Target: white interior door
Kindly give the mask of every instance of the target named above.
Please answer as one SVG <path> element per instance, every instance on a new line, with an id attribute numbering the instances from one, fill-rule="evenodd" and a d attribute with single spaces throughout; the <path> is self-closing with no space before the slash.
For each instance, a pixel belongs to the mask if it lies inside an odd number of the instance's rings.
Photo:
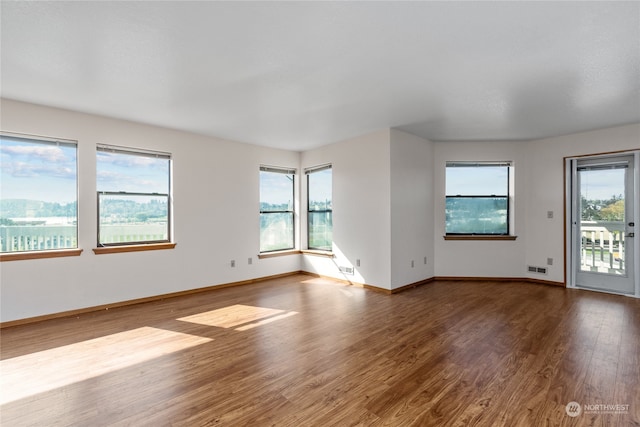
<path id="1" fill-rule="evenodd" d="M 582 158 L 573 161 L 572 188 L 572 272 L 573 284 L 578 287 L 632 295 L 635 291 L 634 273 L 635 269 L 634 244 L 635 219 L 634 214 L 635 198 L 634 155 L 627 156 Z"/>

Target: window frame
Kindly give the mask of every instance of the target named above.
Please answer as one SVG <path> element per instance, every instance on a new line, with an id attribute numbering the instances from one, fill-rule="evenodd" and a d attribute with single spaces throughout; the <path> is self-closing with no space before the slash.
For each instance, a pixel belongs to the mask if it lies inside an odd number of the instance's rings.
<path id="1" fill-rule="evenodd" d="M 291 251 L 296 249 L 296 229 L 295 218 L 296 212 L 295 207 L 296 203 L 295 198 L 295 190 L 297 169 L 293 168 L 279 167 L 273 166 L 261 165 L 259 169 L 260 172 L 278 173 L 288 175 L 292 175 L 291 192 L 291 210 L 272 210 L 266 211 L 262 210 L 262 194 L 259 195 L 260 199 L 260 204 L 259 215 L 276 214 L 282 214 L 284 213 L 291 214 L 292 232 L 291 241 L 293 246 L 289 247 L 263 251 L 261 248 L 262 246 L 262 235 L 261 233 L 262 229 L 260 226 L 259 255 L 263 255 L 272 254 L 278 252 Z M 261 187 L 261 180 L 260 182 L 260 189 Z"/>
<path id="2" fill-rule="evenodd" d="M 80 227 L 79 206 L 79 175 L 78 156 L 79 146 L 78 141 L 69 139 L 50 137 L 39 135 L 17 133 L 15 132 L 0 131 L 0 137 L 12 140 L 23 140 L 28 143 L 36 144 L 40 144 L 44 146 L 63 146 L 73 148 L 75 152 L 75 166 L 74 170 L 75 180 L 75 224 L 74 239 L 75 245 L 70 247 L 58 248 L 32 249 L 12 251 L 0 251 L 0 261 L 5 261 L 70 256 L 78 256 L 81 252 L 79 231 Z"/>
<path id="3" fill-rule="evenodd" d="M 103 152 L 161 159 L 168 160 L 167 193 L 149 192 L 105 191 L 96 190 L 97 224 L 97 248 L 113 248 L 117 252 L 117 248 L 136 247 L 143 247 L 150 245 L 161 247 L 168 244 L 173 248 L 175 245 L 172 239 L 173 208 L 172 197 L 172 187 L 173 181 L 172 173 L 173 159 L 171 153 L 134 148 L 101 144 L 97 144 L 96 149 L 96 163 L 97 161 L 97 153 Z M 101 196 L 121 196 L 144 197 L 166 197 L 167 203 L 167 239 L 149 240 L 140 240 L 124 242 L 119 242 L 101 243 L 100 210 L 100 200 Z"/>
<path id="4" fill-rule="evenodd" d="M 311 213 L 331 213 L 331 219 L 332 225 L 331 232 L 333 237 L 333 191 L 331 195 L 331 208 L 320 210 L 311 210 L 310 205 L 311 199 L 309 189 L 309 182 L 310 176 L 314 173 L 321 172 L 327 170 L 331 170 L 332 186 L 332 191 L 333 189 L 333 171 L 332 164 L 326 164 L 308 168 L 305 169 L 307 190 L 306 194 L 307 198 L 307 250 L 314 251 L 332 252 L 333 244 L 333 238 L 329 249 L 326 248 L 314 247 L 310 245 L 310 233 L 311 229 L 310 224 Z"/>
<path id="5" fill-rule="evenodd" d="M 445 239 L 454 240 L 469 238 L 481 239 L 510 240 L 514 237 L 513 233 L 512 212 L 513 208 L 512 204 L 513 172 L 513 161 L 447 161 L 445 165 L 445 212 L 448 199 L 481 199 L 502 198 L 506 199 L 506 233 L 488 233 L 478 232 L 464 233 L 448 232 L 446 224 L 446 212 L 445 215 Z M 488 194 L 476 195 L 464 194 L 448 195 L 446 189 L 446 169 L 456 167 L 475 167 L 479 168 L 484 167 L 505 167 L 507 172 L 506 183 L 506 194 Z"/>

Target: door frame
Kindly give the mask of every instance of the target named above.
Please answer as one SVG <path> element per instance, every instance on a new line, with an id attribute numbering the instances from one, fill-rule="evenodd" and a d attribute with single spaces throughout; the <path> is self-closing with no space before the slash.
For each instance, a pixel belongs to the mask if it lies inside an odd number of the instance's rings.
<path id="1" fill-rule="evenodd" d="M 564 157 L 564 175 L 565 180 L 564 193 L 564 220 L 565 236 L 564 240 L 565 254 L 565 282 L 567 288 L 609 293 L 640 298 L 640 185 L 636 184 L 640 182 L 640 150 L 625 150 L 621 151 L 590 154 Z M 573 241 L 574 237 L 572 231 L 573 187 L 572 183 L 575 179 L 573 164 L 574 161 L 583 160 L 587 158 L 595 158 L 605 159 L 609 157 L 617 157 L 625 155 L 629 156 L 634 155 L 634 174 L 633 179 L 635 184 L 633 193 L 634 201 L 634 210 L 635 214 L 633 231 L 636 235 L 633 239 L 634 259 L 634 293 L 630 294 L 623 294 L 602 290 L 586 288 L 576 286 L 574 273 L 575 269 L 573 251 L 574 246 Z"/>

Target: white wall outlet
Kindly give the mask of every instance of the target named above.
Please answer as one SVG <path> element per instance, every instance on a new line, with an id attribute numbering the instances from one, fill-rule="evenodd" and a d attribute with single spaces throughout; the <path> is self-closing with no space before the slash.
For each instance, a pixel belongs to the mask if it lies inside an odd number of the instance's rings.
<path id="1" fill-rule="evenodd" d="M 248 264 L 251 265 L 252 265 L 253 261 L 251 257 L 249 257 L 248 260 Z"/>
<path id="2" fill-rule="evenodd" d="M 552 264 L 553 266 L 553 258 L 547 258 L 547 265 L 551 266 Z"/>
<path id="3" fill-rule="evenodd" d="M 235 262 L 236 264 L 235 260 L 231 260 L 230 265 L 231 267 L 235 267 Z"/>
<path id="4" fill-rule="evenodd" d="M 411 268 L 414 268 L 415 263 L 414 260 L 411 260 Z"/>
<path id="5" fill-rule="evenodd" d="M 356 266 L 359 267 L 360 267 L 361 263 L 360 259 L 356 259 Z"/>

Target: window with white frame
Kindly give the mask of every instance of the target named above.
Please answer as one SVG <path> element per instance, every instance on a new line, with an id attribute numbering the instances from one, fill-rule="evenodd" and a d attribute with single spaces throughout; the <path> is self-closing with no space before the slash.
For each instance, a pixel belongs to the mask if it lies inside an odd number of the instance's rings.
<path id="1" fill-rule="evenodd" d="M 512 162 L 446 162 L 446 221 L 445 230 L 447 235 L 510 235 L 510 182 L 512 171 Z"/>
<path id="2" fill-rule="evenodd" d="M 170 195 L 171 181 L 171 154 L 103 145 L 97 147 L 97 188 L 98 210 L 98 247 L 169 242 L 171 237 L 171 199 Z"/>
<path id="3" fill-rule="evenodd" d="M 260 166 L 260 253 L 284 250 L 294 249 L 295 245 L 294 220 L 295 213 L 294 208 L 294 188 L 296 169 L 290 169 L 266 166 Z"/>
<path id="4" fill-rule="evenodd" d="M 7 253 L 64 249 L 74 249 L 78 247 L 77 226 L 77 144 L 72 141 L 3 133 L 0 136 L 1 176 L 0 181 L 0 252 Z"/>
<path id="5" fill-rule="evenodd" d="M 332 226 L 333 222 L 332 211 L 332 165 L 325 165 L 317 167 L 306 169 L 305 172 L 307 176 L 307 215 L 308 249 L 331 251 L 333 239 L 332 234 Z"/>

